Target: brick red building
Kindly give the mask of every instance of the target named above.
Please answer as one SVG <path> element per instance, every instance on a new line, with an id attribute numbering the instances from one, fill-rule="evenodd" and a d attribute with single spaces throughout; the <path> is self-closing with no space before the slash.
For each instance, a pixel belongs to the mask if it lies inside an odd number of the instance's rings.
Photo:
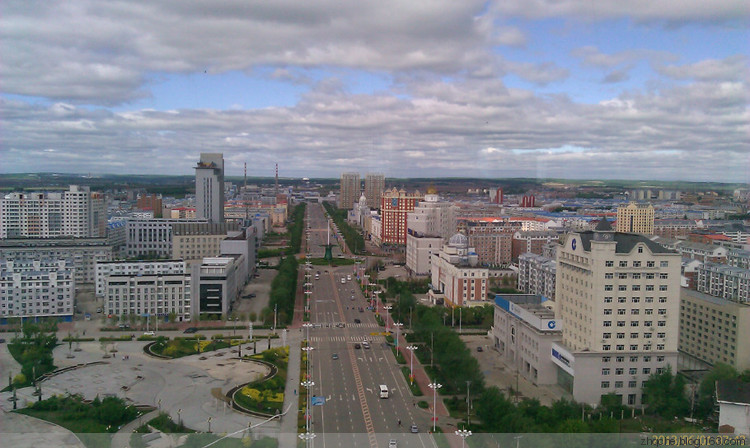
<path id="1" fill-rule="evenodd" d="M 381 238 L 382 244 L 387 244 L 406 245 L 407 233 L 407 213 L 412 212 L 423 196 L 418 190 L 411 194 L 402 189 L 399 190 L 393 189 L 383 192 L 381 203 L 381 219 L 382 223 Z"/>

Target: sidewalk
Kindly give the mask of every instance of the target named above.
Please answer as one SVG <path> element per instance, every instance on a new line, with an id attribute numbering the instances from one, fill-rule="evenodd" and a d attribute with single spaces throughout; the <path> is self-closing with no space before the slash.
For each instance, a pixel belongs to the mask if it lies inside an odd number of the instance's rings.
<path id="1" fill-rule="evenodd" d="M 292 331 L 288 333 L 287 341 L 289 348 L 289 361 L 287 369 L 287 379 L 285 391 L 284 406 L 283 410 L 287 413 L 281 417 L 281 425 L 279 437 L 279 446 L 284 447 L 294 447 L 297 443 L 297 419 L 299 407 L 299 397 L 298 390 L 300 382 L 300 361 L 301 352 L 300 348 L 302 336 L 300 332 Z"/>
<path id="2" fill-rule="evenodd" d="M 158 409 L 143 415 L 120 428 L 113 436 L 111 446 L 113 448 L 126 448 L 130 446 L 130 439 L 133 431 L 142 425 L 145 424 L 152 419 L 158 416 L 160 411 Z"/>

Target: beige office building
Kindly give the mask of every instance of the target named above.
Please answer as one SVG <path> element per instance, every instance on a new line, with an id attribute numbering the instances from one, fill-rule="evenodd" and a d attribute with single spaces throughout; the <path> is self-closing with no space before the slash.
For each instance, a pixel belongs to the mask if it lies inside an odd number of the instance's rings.
<path id="1" fill-rule="evenodd" d="M 681 291 L 679 338 L 679 350 L 710 364 L 721 362 L 732 365 L 738 370 L 750 369 L 750 304 L 732 301 L 684 288 Z"/>
<path id="2" fill-rule="evenodd" d="M 359 173 L 342 173 L 340 179 L 340 192 L 338 206 L 341 209 L 352 209 L 354 204 L 360 196 L 361 190 L 361 185 Z"/>
<path id="3" fill-rule="evenodd" d="M 594 231 L 571 233 L 560 240 L 557 253 L 556 298 L 559 318 L 565 322 L 562 343 L 552 345 L 552 360 L 559 367 L 558 376 L 559 384 L 571 392 L 576 401 L 593 405 L 599 404 L 603 394 L 615 394 L 620 396 L 624 405 L 640 406 L 642 402 L 641 388 L 650 375 L 671 366 L 673 372 L 677 370 L 681 259 L 679 253 L 662 247 L 642 235 L 614 232 L 607 221 L 602 221 Z"/>
<path id="4" fill-rule="evenodd" d="M 616 227 L 617 232 L 625 232 L 645 234 L 650 235 L 654 233 L 654 221 L 655 217 L 653 205 L 649 204 L 638 204 L 631 202 L 626 206 L 617 208 L 617 218 Z"/>
<path id="5" fill-rule="evenodd" d="M 375 209 L 380 208 L 381 204 L 382 195 L 385 189 L 385 176 L 382 174 L 367 173 L 365 177 L 365 196 L 367 200 L 367 206 L 371 209 Z"/>
<path id="6" fill-rule="evenodd" d="M 226 239 L 229 231 L 238 231 L 240 226 L 236 223 L 207 223 L 180 223 L 172 225 L 172 259 L 183 259 L 189 268 L 196 263 L 201 264 L 204 257 L 215 257 L 219 255 L 221 242 Z"/>

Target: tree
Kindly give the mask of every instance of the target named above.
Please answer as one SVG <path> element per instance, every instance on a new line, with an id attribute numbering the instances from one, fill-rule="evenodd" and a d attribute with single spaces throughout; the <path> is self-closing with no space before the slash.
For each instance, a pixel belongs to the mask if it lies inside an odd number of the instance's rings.
<path id="1" fill-rule="evenodd" d="M 19 387 L 27 382 L 27 378 L 23 373 L 19 373 L 13 378 L 12 382 L 15 387 Z"/>
<path id="2" fill-rule="evenodd" d="M 696 414 L 706 416 L 713 411 L 714 404 L 715 384 L 717 380 L 729 380 L 737 378 L 738 374 L 735 368 L 728 364 L 717 362 L 713 367 L 709 373 L 705 375 L 701 382 L 698 392 L 698 396 L 696 410 Z"/>
<path id="3" fill-rule="evenodd" d="M 668 368 L 660 373 L 652 374 L 645 383 L 643 388 L 644 396 L 644 402 L 648 406 L 648 410 L 665 418 L 671 418 L 677 416 L 684 416 L 688 414 L 690 408 L 690 404 L 685 392 L 685 377 L 678 375 L 674 375 L 671 370 L 671 365 Z"/>
<path id="4" fill-rule="evenodd" d="M 497 387 L 493 386 L 485 390 L 476 404 L 476 412 L 477 416 L 485 425 L 487 432 L 508 432 L 508 428 L 504 427 L 503 420 L 505 417 L 516 412 L 515 407 Z"/>

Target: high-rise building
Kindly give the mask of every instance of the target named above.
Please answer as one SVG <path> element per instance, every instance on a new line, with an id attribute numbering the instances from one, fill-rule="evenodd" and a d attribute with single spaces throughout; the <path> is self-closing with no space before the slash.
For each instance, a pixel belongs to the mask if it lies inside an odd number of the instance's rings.
<path id="1" fill-rule="evenodd" d="M 556 260 L 532 253 L 525 253 L 518 257 L 518 282 L 517 289 L 525 293 L 543 296 L 549 299 L 554 299 L 555 295 L 556 273 Z"/>
<path id="2" fill-rule="evenodd" d="M 51 192 L 12 193 L 0 198 L 0 238 L 17 238 L 21 237 L 40 238 L 48 238 L 65 236 L 81 238 L 88 237 L 106 237 L 106 208 L 103 194 L 90 191 L 90 187 L 71 185 L 67 191 Z"/>
<path id="3" fill-rule="evenodd" d="M 617 212 L 617 232 L 623 232 L 638 233 L 650 235 L 654 233 L 654 207 L 650 204 L 637 204 L 632 202 L 624 207 L 618 207 Z"/>
<path id="4" fill-rule="evenodd" d="M 562 343 L 552 345 L 551 359 L 558 367 L 558 383 L 572 393 L 576 401 L 593 405 L 599 404 L 603 395 L 614 394 L 621 397 L 624 405 L 638 406 L 642 404 L 642 386 L 651 374 L 660 372 L 669 367 L 677 372 L 681 256 L 678 252 L 664 248 L 642 235 L 614 232 L 607 220 L 602 220 L 595 230 L 568 234 L 559 241 L 557 258 L 556 291 L 557 313 L 564 323 Z"/>
<path id="5" fill-rule="evenodd" d="M 406 268 L 418 275 L 429 274 L 432 254 L 438 252 L 446 240 L 456 232 L 456 217 L 457 207 L 450 202 L 440 201 L 439 196 L 432 190 L 425 195 L 425 199 L 416 206 L 413 211 L 407 214 L 406 261 Z"/>
<path id="6" fill-rule="evenodd" d="M 384 192 L 381 201 L 381 211 L 382 223 L 381 240 L 382 244 L 388 244 L 405 245 L 407 237 L 407 217 L 408 213 L 412 212 L 418 204 L 423 198 L 422 194 L 418 191 L 412 194 L 407 193 L 404 189 L 398 190 L 394 189 Z"/>
<path id="7" fill-rule="evenodd" d="M 360 196 L 361 190 L 361 185 L 359 173 L 342 173 L 340 179 L 340 191 L 338 208 L 343 209 L 351 209 Z"/>
<path id="8" fill-rule="evenodd" d="M 367 205 L 372 209 L 380 208 L 382 195 L 385 189 L 385 176 L 382 174 L 367 173 L 365 177 L 365 196 L 367 199 Z"/>
<path id="9" fill-rule="evenodd" d="M 196 215 L 198 219 L 205 219 L 212 222 L 224 222 L 224 205 L 225 201 L 224 188 L 224 163 L 223 154 L 219 153 L 201 153 L 200 160 L 195 168 L 196 172 L 195 186 L 196 188 Z"/>

